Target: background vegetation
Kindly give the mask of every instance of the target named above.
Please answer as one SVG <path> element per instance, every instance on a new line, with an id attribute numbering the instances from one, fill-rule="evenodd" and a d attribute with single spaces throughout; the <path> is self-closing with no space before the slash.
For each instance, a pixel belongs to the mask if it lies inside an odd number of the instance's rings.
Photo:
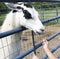
<path id="1" fill-rule="evenodd" d="M 55 3 L 47 2 L 49 3 L 45 2 L 30 2 L 31 4 L 31 6 L 32 4 L 39 13 L 39 16 L 40 20 L 43 20 L 48 18 L 57 16 L 57 13 L 55 12 L 58 12 L 58 17 L 60 14 L 60 3 Z M 0 3 L 0 25 L 2 25 L 3 21 L 4 20 L 6 15 L 10 10 L 6 7 L 4 3 Z M 14 3 L 16 3 L 15 1 Z M 56 7 L 57 7 L 57 8 L 56 9 Z"/>

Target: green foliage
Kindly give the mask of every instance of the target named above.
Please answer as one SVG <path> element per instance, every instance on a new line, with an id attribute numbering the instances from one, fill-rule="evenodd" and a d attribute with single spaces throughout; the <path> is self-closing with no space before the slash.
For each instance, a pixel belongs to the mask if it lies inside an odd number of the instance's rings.
<path id="1" fill-rule="evenodd" d="M 5 8 L 7 7 L 3 4 L 5 3 L 0 3 L 0 8 Z"/>
<path id="2" fill-rule="evenodd" d="M 57 4 L 58 7 L 60 7 L 60 3 L 56 3 L 55 1 L 55 3 L 51 2 L 31 2 L 31 4 L 37 6 L 38 5 L 42 8 L 55 8 Z"/>

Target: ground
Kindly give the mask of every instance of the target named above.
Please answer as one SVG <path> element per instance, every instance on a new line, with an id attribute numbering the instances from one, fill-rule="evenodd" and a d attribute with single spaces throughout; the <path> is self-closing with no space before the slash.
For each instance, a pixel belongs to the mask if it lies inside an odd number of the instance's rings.
<path id="1" fill-rule="evenodd" d="M 46 26 L 45 31 L 45 33 L 41 35 L 35 34 L 35 43 L 42 42 L 43 39 L 46 38 L 47 38 L 52 35 L 59 31 L 60 31 L 60 24 L 55 24 L 57 25 L 52 25 Z M 27 30 L 25 31 L 24 31 L 21 37 L 22 41 L 21 48 L 21 53 L 22 53 L 33 46 L 32 44 L 32 40 L 31 31 Z M 53 40 L 49 41 L 49 46 L 50 50 L 55 46 L 59 44 L 60 44 L 60 36 L 59 38 L 60 34 L 59 36 L 55 37 Z M 41 47 L 36 50 L 36 51 L 39 58 L 43 58 L 42 57 L 45 53 L 42 47 Z M 60 54 L 59 50 L 60 52 L 60 47 L 54 54 L 56 55 L 54 56 L 59 56 Z M 33 53 L 30 54 L 23 59 L 31 59 Z"/>

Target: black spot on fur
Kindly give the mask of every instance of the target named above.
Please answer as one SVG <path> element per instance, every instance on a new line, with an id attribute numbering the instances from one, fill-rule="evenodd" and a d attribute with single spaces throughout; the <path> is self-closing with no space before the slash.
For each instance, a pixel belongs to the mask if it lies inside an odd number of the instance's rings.
<path id="1" fill-rule="evenodd" d="M 24 4 L 24 6 L 31 8 L 33 7 L 29 4 Z"/>
<path id="2" fill-rule="evenodd" d="M 18 6 L 17 5 L 17 9 L 24 9 L 22 7 Z"/>
<path id="3" fill-rule="evenodd" d="M 32 17 L 30 13 L 26 10 L 23 10 L 24 16 L 26 19 L 32 19 Z"/>
<path id="4" fill-rule="evenodd" d="M 16 10 L 11 11 L 14 13 L 18 11 Z"/>
<path id="5" fill-rule="evenodd" d="M 18 9 L 22 9 L 23 11 L 23 8 L 19 6 L 15 7 Z"/>

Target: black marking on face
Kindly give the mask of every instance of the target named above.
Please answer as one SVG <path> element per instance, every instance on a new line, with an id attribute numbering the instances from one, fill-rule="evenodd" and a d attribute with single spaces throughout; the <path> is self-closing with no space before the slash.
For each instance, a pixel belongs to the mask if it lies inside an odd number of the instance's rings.
<path id="1" fill-rule="evenodd" d="M 24 9 L 22 7 L 18 6 L 15 8 L 20 9 Z"/>
<path id="2" fill-rule="evenodd" d="M 26 19 L 32 19 L 32 17 L 30 13 L 26 10 L 23 10 L 24 16 Z"/>
<path id="3" fill-rule="evenodd" d="M 15 13 L 18 11 L 16 10 L 11 11 L 14 13 Z"/>
<path id="4" fill-rule="evenodd" d="M 24 6 L 31 8 L 33 7 L 29 4 L 24 4 Z"/>

